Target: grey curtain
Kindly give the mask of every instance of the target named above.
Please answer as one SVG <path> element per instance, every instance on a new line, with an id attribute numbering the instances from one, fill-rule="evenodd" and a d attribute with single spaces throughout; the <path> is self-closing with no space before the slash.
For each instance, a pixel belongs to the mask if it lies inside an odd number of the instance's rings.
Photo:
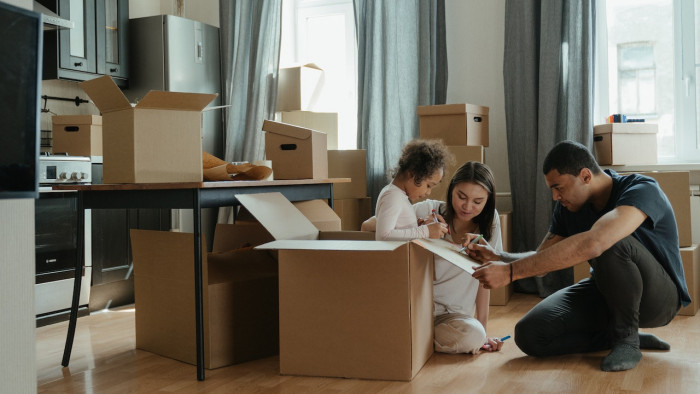
<path id="1" fill-rule="evenodd" d="M 544 158 L 553 145 L 562 140 L 576 140 L 592 149 L 593 125 L 593 90 L 594 0 L 506 0 L 505 15 L 504 81 L 507 139 L 513 210 L 513 246 L 515 251 L 535 250 L 548 231 L 553 205 L 551 194 L 543 179 L 542 166 Z M 572 268 L 551 273 L 542 278 L 530 278 L 516 282 L 516 290 L 538 294 L 543 297 L 573 282 Z"/>
<path id="2" fill-rule="evenodd" d="M 252 161 L 264 159 L 265 149 L 262 124 L 265 119 L 274 119 L 274 114 L 277 95 L 277 78 L 279 66 L 281 27 L 282 0 L 220 0 L 220 21 L 223 104 L 231 107 L 224 109 L 224 161 Z M 219 212 L 219 222 L 231 221 L 231 208 L 221 208 Z"/>
<path id="3" fill-rule="evenodd" d="M 224 160 L 229 161 L 251 161 L 264 159 L 264 135 L 262 131 L 262 124 L 265 119 L 274 119 L 277 91 L 277 79 L 279 64 L 282 0 L 220 0 L 220 24 L 222 63 L 223 99 L 224 105 L 231 105 L 225 111 Z"/>
<path id="4" fill-rule="evenodd" d="M 446 96 L 447 72 L 445 33 L 444 0 L 383 1 L 355 0 L 354 4 L 358 49 L 358 148 L 367 150 L 367 171 L 368 193 L 374 204 L 380 191 L 387 183 L 386 171 L 396 165 L 402 146 L 408 141 L 419 136 L 416 109 L 418 105 L 443 104 Z"/>

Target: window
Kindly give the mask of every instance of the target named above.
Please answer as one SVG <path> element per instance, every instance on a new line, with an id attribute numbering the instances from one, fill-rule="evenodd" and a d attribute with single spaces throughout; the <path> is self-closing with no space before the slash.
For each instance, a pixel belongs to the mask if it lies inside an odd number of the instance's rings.
<path id="1" fill-rule="evenodd" d="M 596 86 L 596 124 L 603 122 L 606 115 L 617 113 L 624 114 L 628 117 L 644 119 L 648 123 L 658 124 L 658 158 L 661 163 L 700 162 L 700 106 L 696 99 L 700 94 L 700 89 L 695 81 L 700 69 L 700 0 L 598 0 L 597 11 Z"/>
<path id="2" fill-rule="evenodd" d="M 313 63 L 324 70 L 322 90 L 314 108 L 315 112 L 334 112 L 338 114 L 338 149 L 356 149 L 357 111 L 357 55 L 354 19 L 354 12 L 352 0 L 283 0 L 282 35 L 280 61 L 280 67 L 295 64 Z"/>

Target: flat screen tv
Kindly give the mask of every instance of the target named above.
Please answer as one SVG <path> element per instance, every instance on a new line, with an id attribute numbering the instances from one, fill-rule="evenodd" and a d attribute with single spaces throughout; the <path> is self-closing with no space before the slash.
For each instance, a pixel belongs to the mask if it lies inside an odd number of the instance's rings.
<path id="1" fill-rule="evenodd" d="M 40 136 L 39 126 L 40 118 L 41 66 L 43 44 L 42 21 L 40 14 L 4 3 L 0 2 L 0 199 L 21 198 L 38 198 L 38 167 Z"/>

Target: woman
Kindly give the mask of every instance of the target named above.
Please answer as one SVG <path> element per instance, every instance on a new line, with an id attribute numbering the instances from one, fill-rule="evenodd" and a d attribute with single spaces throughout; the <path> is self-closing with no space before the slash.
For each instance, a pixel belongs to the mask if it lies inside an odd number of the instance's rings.
<path id="1" fill-rule="evenodd" d="M 434 300 L 435 351 L 447 353 L 468 353 L 477 354 L 479 350 L 496 351 L 501 349 L 503 343 L 500 339 L 487 337 L 486 332 L 489 310 L 490 291 L 484 288 L 468 273 L 449 262 L 436 256 L 435 261 Z M 450 182 L 447 193 L 447 201 L 426 200 L 413 205 L 418 221 L 418 225 L 435 220 L 432 214 L 433 209 L 449 228 L 449 233 L 444 236 L 446 240 L 460 244 L 472 238 L 474 234 L 480 234 L 494 248 L 501 251 L 502 245 L 499 215 L 495 208 L 495 191 L 493 174 L 486 165 L 478 162 L 467 162 L 456 171 Z M 373 231 L 376 226 L 376 218 L 369 218 L 362 226 L 362 231 Z"/>

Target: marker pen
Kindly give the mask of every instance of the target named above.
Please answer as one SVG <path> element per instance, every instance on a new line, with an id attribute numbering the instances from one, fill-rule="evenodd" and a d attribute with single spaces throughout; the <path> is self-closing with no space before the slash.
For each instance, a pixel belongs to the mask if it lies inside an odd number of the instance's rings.
<path id="1" fill-rule="evenodd" d="M 472 240 L 469 244 L 476 244 L 480 240 L 484 237 L 482 236 L 484 235 L 480 234 Z M 463 247 L 457 251 L 459 253 L 464 252 L 467 248 L 468 245 Z"/>

